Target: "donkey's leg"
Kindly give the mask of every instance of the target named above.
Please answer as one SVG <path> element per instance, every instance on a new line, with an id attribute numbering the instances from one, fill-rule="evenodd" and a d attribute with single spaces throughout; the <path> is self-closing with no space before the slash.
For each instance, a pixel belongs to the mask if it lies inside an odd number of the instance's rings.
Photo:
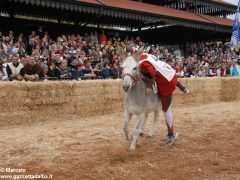
<path id="1" fill-rule="evenodd" d="M 137 118 L 137 122 L 134 133 L 133 134 L 133 138 L 129 149 L 131 150 L 135 150 L 138 137 L 144 122 L 145 115 L 146 114 L 143 113 L 139 114 Z"/>
<path id="2" fill-rule="evenodd" d="M 131 140 L 132 139 L 130 135 L 129 134 L 129 122 L 132 116 L 132 114 L 126 110 L 125 111 L 125 119 L 124 126 L 123 130 L 124 130 L 126 136 L 126 140 Z"/>
<path id="3" fill-rule="evenodd" d="M 146 112 L 145 117 L 141 130 L 139 135 L 142 136 L 143 136 L 146 122 L 148 117 L 148 112 L 147 114 Z"/>
<path id="4" fill-rule="evenodd" d="M 159 111 L 160 111 L 158 107 L 154 112 L 154 118 L 152 126 L 149 132 L 149 137 L 153 137 L 157 126 L 157 123 L 159 119 Z"/>

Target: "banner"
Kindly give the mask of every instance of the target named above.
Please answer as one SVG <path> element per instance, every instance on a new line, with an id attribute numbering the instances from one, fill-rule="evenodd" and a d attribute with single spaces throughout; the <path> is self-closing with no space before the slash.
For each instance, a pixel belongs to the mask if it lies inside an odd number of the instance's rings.
<path id="1" fill-rule="evenodd" d="M 235 48 L 240 46 L 240 29 L 239 31 L 240 25 L 240 21 L 239 23 L 240 17 L 240 0 L 239 0 L 237 10 L 235 17 L 233 28 L 232 32 L 231 41 L 231 50 L 233 50 Z"/>

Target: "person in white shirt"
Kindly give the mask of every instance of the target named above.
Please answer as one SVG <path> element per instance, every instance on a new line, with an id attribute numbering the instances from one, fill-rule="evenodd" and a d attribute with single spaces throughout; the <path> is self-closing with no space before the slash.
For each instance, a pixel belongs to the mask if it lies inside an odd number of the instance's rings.
<path id="1" fill-rule="evenodd" d="M 12 80 L 18 80 L 20 81 L 24 79 L 23 77 L 24 75 L 24 67 L 20 62 L 19 64 L 18 57 L 17 55 L 13 55 L 12 60 L 12 62 L 8 63 L 7 67 L 6 68 L 9 80 L 11 81 Z"/>

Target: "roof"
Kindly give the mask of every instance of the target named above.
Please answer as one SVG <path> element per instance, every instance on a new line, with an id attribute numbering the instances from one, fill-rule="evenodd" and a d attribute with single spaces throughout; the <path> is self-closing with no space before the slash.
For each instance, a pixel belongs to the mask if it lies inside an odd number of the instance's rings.
<path id="1" fill-rule="evenodd" d="M 28 5 L 33 6 L 38 6 L 40 8 L 52 8 L 51 12 L 55 12 L 50 16 L 54 18 L 59 18 L 59 14 L 56 12 L 60 9 L 65 11 L 65 12 L 69 11 L 69 14 L 61 14 L 60 18 L 64 19 L 71 19 L 77 22 L 80 20 L 93 23 L 97 22 L 109 24 L 113 23 L 117 23 L 123 25 L 135 28 L 143 27 L 148 25 L 152 26 L 156 25 L 169 24 L 175 24 L 181 26 L 193 28 L 217 31 L 224 31 L 230 32 L 234 21 L 226 19 L 212 16 L 208 16 L 186 11 L 145 3 L 129 0 L 63 0 L 59 1 L 53 0 L 46 0 L 42 1 L 34 0 L 14 0 L 13 2 L 20 3 L 26 7 L 13 10 L 17 13 L 28 15 L 33 15 L 45 16 L 44 10 L 42 9 L 37 12 L 32 13 L 32 11 L 27 8 Z M 209 3 L 209 0 L 202 0 L 201 2 L 205 3 Z M 82 14 L 79 17 L 79 11 Z M 4 0 L 9 1 L 11 0 Z M 1 11 L 1 5 L 0 8 Z"/>
<path id="2" fill-rule="evenodd" d="M 75 0 L 77 1 L 87 3 L 100 5 L 102 3 L 100 3 L 96 0 Z"/>
<path id="3" fill-rule="evenodd" d="M 208 22 L 208 21 L 202 18 L 197 15 L 186 11 L 178 10 L 171 8 L 154 5 L 150 4 L 137 2 L 133 1 L 123 0 L 120 1 L 116 0 L 115 1 L 109 0 L 104 0 L 105 4 L 105 5 L 113 7 L 118 8 L 137 11 L 139 12 L 143 12 L 153 14 L 165 16 L 169 17 L 173 17 L 181 19 L 187 19 L 191 20 L 204 22 Z"/>
<path id="4" fill-rule="evenodd" d="M 134 11 L 143 13 L 147 13 L 155 15 L 161 15 L 159 16 L 169 17 L 177 19 L 193 21 L 197 21 L 202 23 L 219 24 L 217 25 L 231 26 L 233 25 L 233 21 L 228 19 L 221 18 L 212 16 L 202 15 L 197 14 L 181 10 L 160 6 L 144 3 L 126 0 L 101 0 L 101 1 L 105 6 L 112 7 L 124 10 Z M 79 0 L 79 1 L 83 1 L 83 0 Z M 84 0 L 84 1 L 88 1 L 86 0 Z"/>
<path id="5" fill-rule="evenodd" d="M 216 2 L 222 4 L 230 5 L 237 6 L 234 4 L 230 3 L 223 0 L 212 0 L 210 1 Z"/>
<path id="6" fill-rule="evenodd" d="M 213 21 L 211 22 L 221 25 L 229 26 L 233 26 L 233 20 L 228 19 L 224 18 L 220 18 L 213 16 L 205 15 L 203 15 L 201 16 L 209 20 L 209 21 Z"/>

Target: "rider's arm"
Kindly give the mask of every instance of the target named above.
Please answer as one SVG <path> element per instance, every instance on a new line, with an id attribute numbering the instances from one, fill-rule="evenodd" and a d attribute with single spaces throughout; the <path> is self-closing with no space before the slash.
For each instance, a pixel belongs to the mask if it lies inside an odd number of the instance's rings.
<path id="1" fill-rule="evenodd" d="M 154 67 L 148 62 L 143 62 L 139 65 L 139 69 L 142 74 L 148 79 L 148 81 L 144 81 L 147 87 L 151 87 L 152 89 L 152 86 L 154 83 L 156 79 L 156 71 Z"/>

